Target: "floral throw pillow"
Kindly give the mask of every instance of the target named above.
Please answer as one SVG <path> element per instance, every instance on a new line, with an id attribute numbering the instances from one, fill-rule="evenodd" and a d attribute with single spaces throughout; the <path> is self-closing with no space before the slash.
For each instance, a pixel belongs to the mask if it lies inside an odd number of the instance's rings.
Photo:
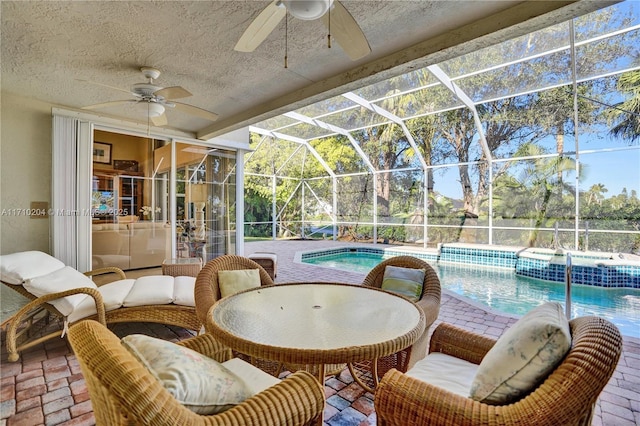
<path id="1" fill-rule="evenodd" d="M 196 413 L 206 415 L 220 413 L 242 402 L 253 395 L 244 382 L 220 363 L 197 352 L 170 342 L 144 335 L 133 334 L 125 337 L 121 340 L 123 346 L 137 358 L 164 386 L 172 396 L 187 408 Z"/>
<path id="2" fill-rule="evenodd" d="M 470 397 L 478 401 L 495 405 L 507 404 L 518 400 L 530 393 L 549 375 L 564 358 L 571 346 L 571 338 L 569 325 L 561 304 L 554 302 L 548 302 L 533 309 L 522 317 L 499 338 L 494 346 L 485 356 L 479 366 L 471 386 Z"/>

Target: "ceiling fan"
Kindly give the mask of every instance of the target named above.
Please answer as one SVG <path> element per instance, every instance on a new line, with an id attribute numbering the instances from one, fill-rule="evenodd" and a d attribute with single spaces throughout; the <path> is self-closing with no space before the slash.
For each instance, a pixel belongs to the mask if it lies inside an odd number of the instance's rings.
<path id="1" fill-rule="evenodd" d="M 323 22 L 330 32 L 329 37 L 333 36 L 345 52 L 354 61 L 367 55 L 372 51 L 362 30 L 353 17 L 338 0 L 274 0 L 261 12 L 245 31 L 233 49 L 242 52 L 252 52 L 259 46 L 276 27 L 288 12 L 294 17 L 303 20 L 313 20 L 322 18 Z"/>
<path id="2" fill-rule="evenodd" d="M 181 86 L 162 87 L 153 83 L 160 76 L 161 72 L 155 68 L 149 67 L 142 67 L 141 71 L 148 81 L 143 83 L 137 83 L 132 85 L 130 90 L 121 89 L 103 84 L 87 81 L 87 82 L 107 87 L 128 93 L 134 97 L 134 99 L 112 101 L 83 107 L 81 108 L 91 110 L 127 104 L 146 104 L 146 108 L 149 120 L 156 126 L 162 126 L 168 123 L 165 112 L 166 108 L 173 108 L 185 113 L 212 121 L 216 120 L 218 115 L 214 113 L 195 106 L 174 101 L 174 100 L 192 96 L 192 94 Z"/>

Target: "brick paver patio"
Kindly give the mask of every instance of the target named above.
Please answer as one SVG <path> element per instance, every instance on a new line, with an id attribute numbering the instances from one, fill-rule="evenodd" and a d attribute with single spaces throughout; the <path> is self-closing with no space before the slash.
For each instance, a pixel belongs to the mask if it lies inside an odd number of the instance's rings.
<path id="1" fill-rule="evenodd" d="M 64 339 L 55 339 L 22 354 L 21 360 L 16 363 L 7 363 L 3 339 L 1 361 L 0 426 L 21 425 L 91 425 L 95 423 L 86 387 L 76 360 Z M 640 340 L 625 337 L 623 354 L 615 373 L 598 400 L 593 425 L 612 426 L 640 425 Z M 360 274 L 295 263 L 296 252 L 350 244 L 328 241 L 270 241 L 249 243 L 245 247 L 246 254 L 262 251 L 275 252 L 278 256 L 278 270 L 277 283 L 296 281 L 324 281 L 360 283 L 365 276 Z M 330 426 L 363 425 L 374 425 L 376 421 L 372 395 L 365 392 L 354 383 L 346 369 L 336 378 L 329 379 L 324 383 L 327 402 L 325 409 L 325 424 Z M 517 317 L 494 312 L 443 289 L 442 305 L 437 323 L 444 321 L 490 336 L 499 336 Z M 152 324 L 119 324 L 111 328 L 119 337 L 132 333 L 143 333 L 174 341 L 193 336 L 192 332 L 178 328 Z M 143 272 L 149 274 L 160 273 L 156 269 Z"/>

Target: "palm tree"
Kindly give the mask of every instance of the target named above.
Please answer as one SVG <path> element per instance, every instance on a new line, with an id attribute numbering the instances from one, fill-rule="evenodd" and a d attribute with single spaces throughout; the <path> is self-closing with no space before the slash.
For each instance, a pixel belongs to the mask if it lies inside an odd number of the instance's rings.
<path id="1" fill-rule="evenodd" d="M 587 205 L 591 205 L 595 202 L 596 204 L 600 205 L 604 199 L 604 193 L 608 192 L 604 184 L 599 183 L 591 186 L 587 193 L 588 196 L 587 201 Z"/>
<path id="2" fill-rule="evenodd" d="M 624 101 L 614 105 L 614 109 L 610 110 L 610 119 L 614 124 L 610 131 L 612 136 L 628 141 L 632 144 L 640 142 L 640 69 L 622 74 L 617 83 L 617 87 L 620 92 L 630 95 L 629 98 Z"/>

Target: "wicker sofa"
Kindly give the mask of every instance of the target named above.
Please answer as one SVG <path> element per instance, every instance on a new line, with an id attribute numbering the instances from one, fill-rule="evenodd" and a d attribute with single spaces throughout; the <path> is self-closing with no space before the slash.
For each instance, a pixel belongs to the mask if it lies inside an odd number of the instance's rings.
<path id="1" fill-rule="evenodd" d="M 196 314 L 194 296 L 195 277 L 147 276 L 136 279 L 127 279 L 123 271 L 114 267 L 97 269 L 82 274 L 46 253 L 35 251 L 27 251 L 0 256 L 0 282 L 31 300 L 9 320 L 6 335 L 6 342 L 9 361 L 16 362 L 21 351 L 54 337 L 64 336 L 68 326 L 86 318 L 95 319 L 104 324 L 127 322 L 151 322 L 178 326 L 198 331 L 203 327 Z M 104 274 L 113 274 L 117 280 L 97 285 L 89 278 Z M 35 333 L 36 326 L 49 322 L 50 316 L 62 323 L 57 327 L 47 326 L 44 333 Z"/>

